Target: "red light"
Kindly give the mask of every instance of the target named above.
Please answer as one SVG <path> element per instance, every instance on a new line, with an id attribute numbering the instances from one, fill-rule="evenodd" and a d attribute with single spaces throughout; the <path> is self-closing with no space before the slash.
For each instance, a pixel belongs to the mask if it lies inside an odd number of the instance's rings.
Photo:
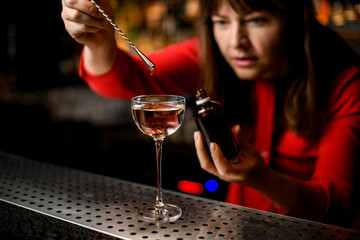
<path id="1" fill-rule="evenodd" d="M 199 183 L 183 180 L 181 180 L 178 184 L 178 189 L 183 192 L 193 194 L 200 195 L 203 191 L 203 185 Z"/>

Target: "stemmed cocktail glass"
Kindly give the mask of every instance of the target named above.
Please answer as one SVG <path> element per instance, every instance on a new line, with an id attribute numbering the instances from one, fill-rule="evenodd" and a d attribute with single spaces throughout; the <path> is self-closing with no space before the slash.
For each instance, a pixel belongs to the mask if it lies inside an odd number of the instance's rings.
<path id="1" fill-rule="evenodd" d="M 166 204 L 163 199 L 162 192 L 162 178 L 161 167 L 163 142 L 166 136 L 170 135 L 176 131 L 181 125 L 184 118 L 185 110 L 185 98 L 181 96 L 169 95 L 143 95 L 132 98 L 131 103 L 133 119 L 140 130 L 145 134 L 150 136 L 154 139 L 156 148 L 157 172 L 157 190 L 155 202 L 154 204 L 145 206 L 139 209 L 140 216 L 147 220 L 154 221 L 174 221 L 180 217 L 183 211 L 177 206 L 170 204 Z"/>

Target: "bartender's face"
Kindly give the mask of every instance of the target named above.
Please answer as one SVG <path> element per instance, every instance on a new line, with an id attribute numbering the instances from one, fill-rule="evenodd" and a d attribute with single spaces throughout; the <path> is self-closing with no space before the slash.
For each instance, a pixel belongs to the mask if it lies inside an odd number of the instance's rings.
<path id="1" fill-rule="evenodd" d="M 225 59 L 240 79 L 247 80 L 252 80 L 260 78 L 265 79 L 271 79 L 285 75 L 287 70 L 287 61 L 285 55 L 285 51 L 286 47 L 284 39 L 285 25 L 284 19 L 268 11 L 253 11 L 245 14 L 237 13 L 230 7 L 226 1 L 223 1 L 218 10 L 212 17 L 214 37 L 221 52 Z"/>

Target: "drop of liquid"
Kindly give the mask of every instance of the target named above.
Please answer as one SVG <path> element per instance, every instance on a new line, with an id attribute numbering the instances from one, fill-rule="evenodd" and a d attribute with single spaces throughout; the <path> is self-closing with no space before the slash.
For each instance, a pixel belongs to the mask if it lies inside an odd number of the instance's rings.
<path id="1" fill-rule="evenodd" d="M 153 76 L 154 74 L 154 68 L 151 68 L 150 71 L 150 76 Z"/>

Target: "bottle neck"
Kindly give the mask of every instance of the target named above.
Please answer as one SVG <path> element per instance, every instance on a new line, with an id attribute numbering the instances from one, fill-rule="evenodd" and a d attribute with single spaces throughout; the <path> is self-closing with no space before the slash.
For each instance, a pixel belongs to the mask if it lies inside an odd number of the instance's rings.
<path id="1" fill-rule="evenodd" d="M 209 101 L 210 99 L 210 97 L 207 97 L 202 99 L 196 100 L 196 104 L 199 105 L 203 104 Z"/>

